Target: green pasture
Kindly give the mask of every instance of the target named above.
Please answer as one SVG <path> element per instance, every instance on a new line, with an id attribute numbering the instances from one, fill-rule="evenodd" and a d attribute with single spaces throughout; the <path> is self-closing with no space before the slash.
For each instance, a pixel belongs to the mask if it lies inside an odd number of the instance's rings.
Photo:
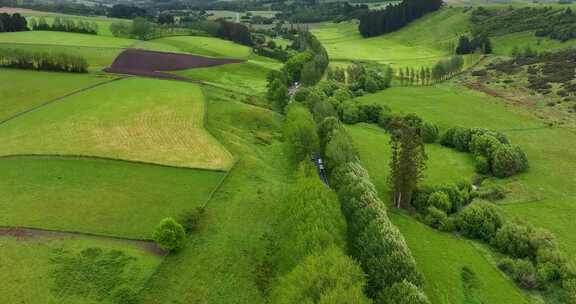
<path id="1" fill-rule="evenodd" d="M 181 51 L 193 54 L 211 57 L 217 57 L 236 58 L 243 59 L 248 57 L 252 54 L 250 48 L 230 41 L 212 37 L 188 36 L 177 36 L 171 37 L 162 38 L 151 41 L 151 42 L 170 46 Z"/>
<path id="2" fill-rule="evenodd" d="M 391 107 L 394 111 L 406 113 L 416 113 L 426 120 L 436 123 L 443 129 L 453 126 L 474 127 L 483 127 L 504 132 L 514 144 L 521 146 L 528 156 L 531 168 L 525 173 L 508 179 L 493 179 L 497 183 L 503 185 L 508 192 L 507 197 L 502 203 L 511 216 L 518 216 L 533 223 L 537 226 L 551 230 L 555 234 L 560 245 L 572 258 L 576 258 L 576 237 L 573 232 L 576 228 L 576 224 L 569 217 L 576 212 L 576 192 L 574 186 L 576 179 L 576 171 L 573 170 L 576 153 L 571 147 L 576 146 L 576 133 L 572 129 L 550 128 L 542 121 L 536 118 L 524 108 L 508 104 L 503 100 L 453 84 L 443 84 L 431 87 L 392 88 L 379 93 L 359 98 L 360 102 L 382 104 Z"/>
<path id="3" fill-rule="evenodd" d="M 35 107 L 53 99 L 75 91 L 98 83 L 108 79 L 88 74 L 76 74 L 51 72 L 29 71 L 13 69 L 0 69 L 0 121 L 27 110 Z"/>
<path id="4" fill-rule="evenodd" d="M 27 114 L 0 126 L 0 155 L 31 154 L 56 154 L 98 156 L 178 166 L 212 169 L 228 169 L 232 163 L 232 156 L 204 128 L 204 118 L 205 110 L 204 97 L 199 86 L 184 82 L 136 78 L 120 80 L 68 97 L 49 106 Z"/>
<path id="5" fill-rule="evenodd" d="M 358 31 L 358 22 L 326 23 L 311 30 L 320 40 L 327 50 L 331 59 L 337 61 L 361 61 L 374 62 L 382 64 L 391 64 L 396 67 L 419 66 L 431 66 L 441 59 L 449 55 L 448 46 L 450 41 L 455 41 L 460 34 L 468 31 L 468 22 L 469 14 L 458 8 L 447 8 L 430 14 L 423 18 L 396 32 L 371 38 L 363 38 Z"/>
<path id="6" fill-rule="evenodd" d="M 212 85 L 224 88 L 232 91 L 254 95 L 261 95 L 265 93 L 267 84 L 266 77 L 271 69 L 266 65 L 262 65 L 257 62 L 247 61 L 247 62 L 228 64 L 214 67 L 204 68 L 198 68 L 174 72 L 179 75 L 187 77 L 194 80 L 200 80 Z"/>
<path id="7" fill-rule="evenodd" d="M 0 210 L 0 226 L 16 226 L 42 228 L 54 230 L 73 231 L 137 238 L 150 238 L 154 228 L 165 216 L 179 217 L 184 210 L 191 210 L 204 204 L 210 194 L 223 177 L 224 173 L 215 171 L 172 168 L 129 163 L 120 161 L 68 158 L 39 157 L 37 158 L 20 158 L 0 159 Z"/>
<path id="8" fill-rule="evenodd" d="M 24 32 L 20 32 L 0 33 L 0 43 L 33 44 L 63 45 L 68 46 L 86 47 L 105 48 L 124 48 L 129 47 L 134 44 L 136 40 L 97 35 L 90 35 L 86 34 L 62 32 L 44 31 L 28 31 Z"/>
<path id="9" fill-rule="evenodd" d="M 278 140 L 281 136 L 282 117 L 274 112 L 242 103 L 244 96 L 213 88 L 206 87 L 208 106 L 208 129 L 240 159 L 238 163 L 208 206 L 206 220 L 201 229 L 192 236 L 184 250 L 173 256 L 169 256 L 142 296 L 142 303 L 242 303 L 251 304 L 266 303 L 264 296 L 256 284 L 256 269 L 264 254 L 267 242 L 263 235 L 270 230 L 270 225 L 275 222 L 280 210 L 278 197 L 282 196 L 282 190 L 286 185 L 286 157 Z"/>
<path id="10" fill-rule="evenodd" d="M 94 47 L 82 47 L 62 45 L 45 45 L 4 43 L 0 43 L 0 48 L 13 49 L 28 51 L 51 53 L 64 53 L 72 55 L 79 55 L 85 58 L 89 65 L 89 70 L 96 72 L 100 71 L 104 68 L 110 66 L 116 58 L 123 50 L 122 48 Z"/>
<path id="11" fill-rule="evenodd" d="M 362 162 L 368 169 L 373 182 L 381 195 L 386 196 L 389 188 L 388 184 L 389 162 L 390 149 L 389 136 L 384 130 L 376 126 L 370 125 L 358 124 L 360 125 L 348 126 L 347 129 L 353 140 L 355 147 L 360 153 Z M 428 157 L 427 166 L 425 173 L 424 183 L 434 185 L 441 183 L 456 182 L 463 180 L 469 180 L 474 174 L 474 166 L 472 157 L 468 154 L 456 151 L 442 146 L 438 144 L 427 144 L 425 148 Z"/>
<path id="12" fill-rule="evenodd" d="M 406 240 L 411 251 L 417 262 L 418 268 L 423 274 L 426 281 L 424 290 L 433 304 L 471 303 L 489 303 L 526 304 L 530 302 L 524 294 L 516 287 L 514 283 L 498 270 L 488 250 L 473 242 L 448 233 L 442 233 L 427 226 L 406 215 L 392 213 L 391 218 L 394 223 L 401 231 Z M 461 277 L 462 267 L 467 267 L 475 273 L 479 281 L 477 289 L 472 292 L 464 288 Z"/>
<path id="13" fill-rule="evenodd" d="M 3 303 L 44 303 L 51 304 L 62 303 L 75 304 L 118 303 L 114 295 L 122 289 L 139 290 L 161 262 L 161 257 L 148 251 L 143 244 L 118 240 L 83 236 L 57 235 L 43 234 L 41 235 L 24 237 L 0 236 L 0 279 L 3 283 L 0 292 L 0 297 Z M 86 255 L 88 249 L 92 252 L 100 249 L 105 258 Z M 101 262 L 117 263 L 107 265 Z"/>

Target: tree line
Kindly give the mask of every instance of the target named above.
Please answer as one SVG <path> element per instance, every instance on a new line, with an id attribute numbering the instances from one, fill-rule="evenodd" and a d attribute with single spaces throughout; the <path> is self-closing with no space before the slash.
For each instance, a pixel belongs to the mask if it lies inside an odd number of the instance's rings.
<path id="1" fill-rule="evenodd" d="M 0 13 L 0 32 L 11 32 L 28 31 L 27 22 L 26 18 L 18 13 L 15 13 L 11 15 L 6 13 Z"/>
<path id="2" fill-rule="evenodd" d="M 44 17 L 40 17 L 37 21 L 34 17 L 30 21 L 30 26 L 32 30 L 45 31 L 50 31 L 71 32 L 78 33 L 91 34 L 96 35 L 98 31 L 98 24 L 95 22 L 91 22 L 80 20 L 75 21 L 71 18 L 67 18 L 55 17 L 51 25 L 47 23 Z"/>
<path id="3" fill-rule="evenodd" d="M 404 0 L 400 3 L 395 5 L 388 5 L 385 9 L 374 11 L 369 11 L 359 17 L 359 30 L 363 37 L 371 37 L 395 31 L 403 27 L 413 21 L 421 17 L 427 13 L 439 10 L 443 4 L 443 0 Z"/>
<path id="4" fill-rule="evenodd" d="M 462 35 L 459 39 L 458 44 L 454 52 L 459 55 L 470 54 L 479 51 L 484 54 L 491 54 L 493 50 L 492 49 L 492 44 L 490 39 L 486 35 L 482 35 L 476 34 L 471 39 L 466 35 Z"/>
<path id="5" fill-rule="evenodd" d="M 292 48 L 298 52 L 292 55 L 286 62 L 280 71 L 271 71 L 267 78 L 267 98 L 277 110 L 283 112 L 290 99 L 288 88 L 296 83 L 301 83 L 306 86 L 311 86 L 317 83 L 322 77 L 328 66 L 329 61 L 327 52 L 317 38 L 308 31 L 301 31 L 293 43 Z"/>
<path id="6" fill-rule="evenodd" d="M 49 71 L 57 71 L 79 73 L 86 73 L 88 68 L 88 64 L 85 58 L 81 56 L 66 54 L 68 53 L 51 53 L 18 49 L 0 49 L 0 66 L 10 68 Z"/>

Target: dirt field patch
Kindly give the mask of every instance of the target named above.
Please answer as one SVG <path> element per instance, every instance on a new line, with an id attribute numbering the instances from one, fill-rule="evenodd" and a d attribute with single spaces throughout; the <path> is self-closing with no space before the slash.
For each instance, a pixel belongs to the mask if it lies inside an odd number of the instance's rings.
<path id="1" fill-rule="evenodd" d="M 116 58 L 112 65 L 104 70 L 109 73 L 114 73 L 125 74 L 148 77 L 184 80 L 189 80 L 188 78 L 181 76 L 168 73 L 163 73 L 163 71 L 170 71 L 217 66 L 226 64 L 243 62 L 243 60 L 233 59 L 224 59 L 210 58 L 192 55 L 140 50 L 136 49 L 127 49 Z"/>

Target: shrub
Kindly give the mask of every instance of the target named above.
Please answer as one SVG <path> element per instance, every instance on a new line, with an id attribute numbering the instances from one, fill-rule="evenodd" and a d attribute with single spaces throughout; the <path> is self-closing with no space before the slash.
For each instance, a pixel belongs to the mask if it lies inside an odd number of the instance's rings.
<path id="1" fill-rule="evenodd" d="M 182 225 L 178 223 L 172 218 L 164 218 L 156 228 L 153 234 L 153 238 L 158 246 L 163 249 L 171 251 L 176 250 L 182 248 L 186 239 L 186 233 Z"/>
<path id="2" fill-rule="evenodd" d="M 425 143 L 433 143 L 437 141 L 439 134 L 439 130 L 438 128 L 435 124 L 427 122 L 424 122 L 422 125 L 421 132 L 422 138 Z"/>
<path id="3" fill-rule="evenodd" d="M 376 105 L 370 104 L 368 105 L 359 105 L 359 121 L 361 122 L 372 123 L 378 123 L 381 113 L 384 111 L 390 112 L 390 108 L 385 108 L 379 105 Z"/>
<path id="4" fill-rule="evenodd" d="M 462 209 L 458 215 L 456 222 L 458 230 L 464 235 L 468 237 L 485 241 L 490 241 L 495 236 L 496 232 L 503 224 L 503 217 L 500 211 L 496 205 L 487 202 L 477 201 Z"/>
<path id="5" fill-rule="evenodd" d="M 434 228 L 439 228 L 444 225 L 445 225 L 448 220 L 448 215 L 447 217 L 446 212 L 433 206 L 429 206 L 427 214 L 424 220 L 426 224 Z"/>
<path id="6" fill-rule="evenodd" d="M 360 109 L 357 103 L 353 101 L 349 101 L 347 102 L 343 102 L 341 105 L 340 110 L 339 110 L 342 121 L 347 124 L 354 124 L 358 122 L 359 122 L 360 116 Z"/>
<path id="7" fill-rule="evenodd" d="M 342 253 L 342 251 L 336 248 L 332 248 L 323 252 L 312 255 L 308 257 L 291 271 L 280 279 L 275 289 L 271 292 L 270 299 L 272 304 L 315 303 L 348 303 L 369 304 L 370 302 L 363 293 L 363 288 L 365 284 L 365 278 L 359 266 L 351 259 Z"/>
<path id="8" fill-rule="evenodd" d="M 448 195 L 441 191 L 436 191 L 429 196 L 428 201 L 428 205 L 436 208 L 445 212 L 447 212 L 451 210 L 451 203 L 449 198 Z"/>
<path id="9" fill-rule="evenodd" d="M 327 167 L 330 172 L 334 167 L 335 165 L 358 161 L 358 156 L 356 150 L 353 145 L 351 140 L 348 135 L 343 128 L 335 131 L 330 141 L 326 144 L 325 155 Z"/>
<path id="10" fill-rule="evenodd" d="M 201 220 L 204 215 L 205 211 L 206 210 L 202 207 L 196 207 L 198 208 L 192 210 L 188 210 L 183 213 L 179 219 L 179 222 L 184 228 L 187 233 L 190 233 L 197 230 L 200 226 Z"/>
<path id="11" fill-rule="evenodd" d="M 424 293 L 415 285 L 410 282 L 404 280 L 394 284 L 390 287 L 386 288 L 377 298 L 375 303 L 380 304 L 429 304 L 430 302 Z"/>
<path id="12" fill-rule="evenodd" d="M 319 151 L 319 142 L 316 125 L 309 111 L 305 108 L 299 105 L 291 105 L 288 109 L 284 126 L 284 138 L 287 144 L 290 156 L 294 164 L 297 164 L 304 160 L 308 160 L 310 156 Z"/>
<path id="13" fill-rule="evenodd" d="M 453 138 L 453 142 L 452 143 L 454 148 L 460 151 L 466 152 L 469 151 L 469 145 L 472 137 L 472 133 L 470 129 L 461 128 L 457 128 L 454 132 Z"/>
<path id="14" fill-rule="evenodd" d="M 495 136 L 488 134 L 476 134 L 472 136 L 470 144 L 470 151 L 478 156 L 482 156 L 488 159 L 491 159 L 493 154 L 502 144 Z"/>
<path id="15" fill-rule="evenodd" d="M 498 268 L 509 275 L 513 276 L 513 275 L 515 271 L 515 264 L 514 260 L 508 257 L 505 257 L 500 260 L 498 264 Z"/>
<path id="16" fill-rule="evenodd" d="M 327 117 L 319 124 L 318 129 L 318 138 L 319 136 L 321 154 L 324 155 L 326 146 L 328 142 L 330 142 L 332 138 L 336 131 L 342 128 L 342 125 L 340 121 L 337 117 Z"/>
<path id="17" fill-rule="evenodd" d="M 528 162 L 526 156 L 520 148 L 516 146 L 506 145 L 500 145 L 498 149 L 494 153 L 492 163 L 492 173 L 497 177 L 506 177 L 511 176 L 524 171 L 528 168 Z"/>
<path id="18" fill-rule="evenodd" d="M 321 122 L 326 118 L 333 116 L 331 117 L 337 117 L 337 113 L 333 106 L 328 100 L 324 99 L 316 103 L 313 107 L 313 113 L 314 117 L 317 122 Z"/>
<path id="19" fill-rule="evenodd" d="M 367 291 L 369 295 L 375 296 L 386 287 L 403 280 L 406 280 L 418 286 L 422 284 L 422 278 L 416 269 L 416 264 L 402 236 L 396 227 L 393 226 L 387 217 L 381 216 L 370 222 L 366 227 L 353 242 L 354 252 L 358 253 L 357 258 L 363 266 L 364 270 L 368 276 L 368 280 Z"/>
<path id="20" fill-rule="evenodd" d="M 476 173 L 482 174 L 486 174 L 490 173 L 490 165 L 489 161 L 485 156 L 477 155 L 474 159 L 475 165 L 475 169 Z"/>
<path id="21" fill-rule="evenodd" d="M 535 289 L 540 286 L 534 265 L 529 261 L 520 259 L 515 261 L 514 270 L 514 279 L 520 287 L 527 289 Z"/>
<path id="22" fill-rule="evenodd" d="M 447 147 L 454 147 L 454 137 L 457 130 L 457 128 L 450 128 L 443 133 L 440 139 L 440 144 Z"/>
<path id="23" fill-rule="evenodd" d="M 479 198 L 493 202 L 505 198 L 506 193 L 504 188 L 502 186 L 496 185 L 492 185 L 494 186 L 490 186 L 485 189 L 481 189 L 477 192 L 476 196 Z"/>

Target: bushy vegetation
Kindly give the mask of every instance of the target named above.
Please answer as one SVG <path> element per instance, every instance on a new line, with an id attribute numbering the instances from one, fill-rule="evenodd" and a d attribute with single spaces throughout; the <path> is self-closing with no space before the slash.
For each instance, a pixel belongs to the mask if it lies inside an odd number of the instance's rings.
<path id="1" fill-rule="evenodd" d="M 300 105 L 292 105 L 288 109 L 284 126 L 284 137 L 289 153 L 290 158 L 294 164 L 298 164 L 303 161 L 309 160 L 313 155 L 319 151 L 319 142 L 316 124 L 310 112 L 304 107 Z"/>
<path id="2" fill-rule="evenodd" d="M 0 51 L 0 66 L 2 67 L 44 71 L 55 71 L 79 73 L 86 73 L 88 68 L 88 64 L 85 58 L 75 55 L 71 55 L 67 53 L 50 53 L 35 51 L 30 51 L 14 49 L 2 49 Z"/>
<path id="3" fill-rule="evenodd" d="M 466 35 L 462 35 L 459 39 L 458 44 L 455 50 L 455 53 L 460 55 L 469 54 L 476 52 L 480 52 L 484 54 L 492 54 L 492 45 L 491 41 L 487 36 L 481 35 L 476 35 L 471 39 Z"/>
<path id="4" fill-rule="evenodd" d="M 387 217 L 385 204 L 380 200 L 374 186 L 365 170 L 360 164 L 355 150 L 350 138 L 344 128 L 332 118 L 327 118 L 320 133 L 326 144 L 323 154 L 329 169 L 331 186 L 336 189 L 345 215 L 349 224 L 348 231 L 351 253 L 360 263 L 367 275 L 368 283 L 366 290 L 371 297 L 377 298 L 380 293 L 398 283 L 405 281 L 420 287 L 423 279 L 418 272 L 413 258 L 402 236 L 398 230 Z"/>
<path id="5" fill-rule="evenodd" d="M 47 23 L 44 17 L 40 17 L 37 21 L 34 17 L 30 19 L 30 25 L 32 30 L 45 31 L 50 31 L 71 32 L 78 33 L 91 34 L 96 35 L 98 32 L 98 25 L 96 22 L 92 22 L 84 21 L 80 19 L 75 22 L 72 18 L 67 18 L 55 17 L 51 25 Z"/>
<path id="6" fill-rule="evenodd" d="M 366 93 L 373 93 L 390 87 L 393 77 L 394 72 L 390 65 L 383 69 L 378 66 L 373 66 L 356 63 L 344 68 L 329 68 L 327 72 L 327 79 L 335 81 L 346 85 L 353 95 L 358 96 L 364 95 Z"/>
<path id="7" fill-rule="evenodd" d="M 6 13 L 0 13 L 0 32 L 14 32 L 25 31 L 29 30 L 27 26 L 27 21 L 25 17 L 17 13 L 11 15 Z"/>
<path id="8" fill-rule="evenodd" d="M 502 9 L 488 9 L 480 7 L 472 11 L 471 21 L 473 31 L 477 33 L 481 33 L 485 35 L 501 35 L 511 33 L 526 31 L 535 31 L 535 35 L 541 37 L 547 37 L 561 41 L 565 41 L 576 38 L 576 15 L 571 8 L 561 9 L 550 7 L 527 7 L 515 8 L 511 7 Z"/>
<path id="9" fill-rule="evenodd" d="M 177 250 L 182 248 L 186 239 L 186 232 L 183 226 L 177 222 L 172 218 L 164 218 L 160 223 L 155 229 L 153 234 L 153 238 L 157 245 L 161 248 L 168 251 L 172 251 Z"/>
<path id="10" fill-rule="evenodd" d="M 440 9 L 443 4 L 443 0 L 430 0 L 426 1 L 418 0 L 404 0 L 400 3 L 395 5 L 388 5 L 384 10 L 370 11 L 360 16 L 359 30 L 363 37 L 368 37 L 377 36 L 386 33 L 392 32 L 397 30 L 428 13 Z"/>
<path id="11" fill-rule="evenodd" d="M 282 11 L 277 17 L 283 20 L 286 20 L 292 23 L 308 23 L 328 21 L 332 21 L 339 22 L 355 18 L 369 10 L 368 6 L 360 4 L 358 5 L 351 4 L 347 2 L 320 2 L 312 3 L 308 2 L 300 3 L 296 2 L 292 4 L 283 3 L 284 7 L 278 7 L 282 9 Z"/>
<path id="12" fill-rule="evenodd" d="M 478 173 L 486 174 L 490 172 L 497 177 L 505 177 L 512 176 L 527 170 L 529 166 L 527 157 L 520 147 L 511 145 L 506 137 L 502 134 L 497 132 L 479 128 L 474 128 L 470 129 L 455 127 L 445 131 L 441 138 L 440 143 L 445 146 L 454 148 L 459 151 L 474 153 L 477 164 Z"/>

